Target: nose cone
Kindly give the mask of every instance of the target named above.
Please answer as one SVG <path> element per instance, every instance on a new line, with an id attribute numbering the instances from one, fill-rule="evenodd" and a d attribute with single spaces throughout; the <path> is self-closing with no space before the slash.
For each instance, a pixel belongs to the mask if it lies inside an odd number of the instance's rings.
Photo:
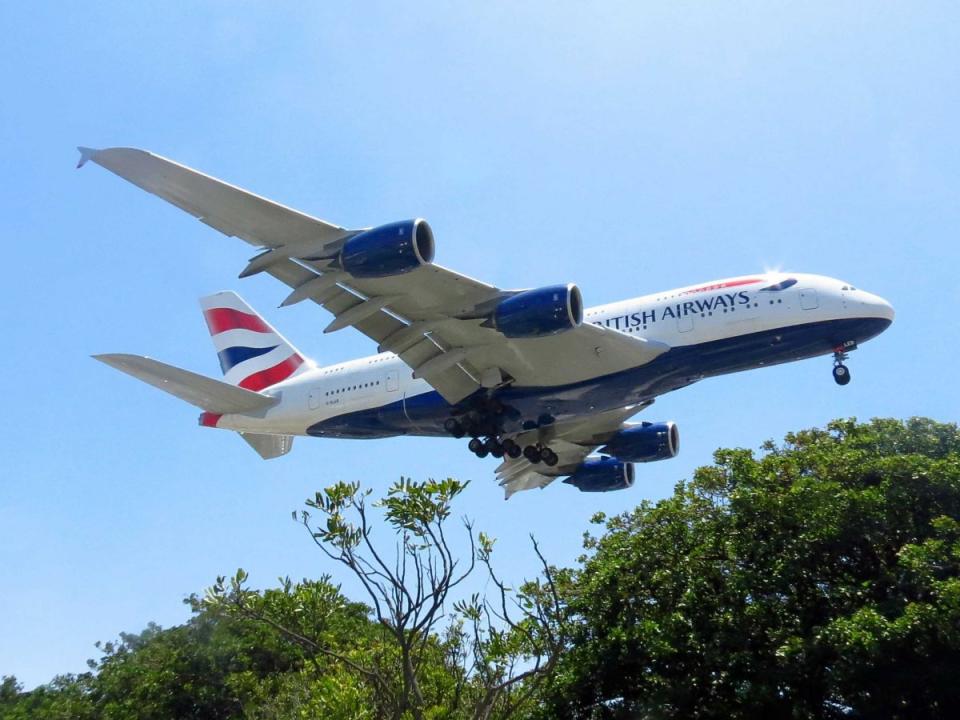
<path id="1" fill-rule="evenodd" d="M 865 317 L 874 317 L 886 320 L 888 323 L 892 323 L 895 317 L 895 313 L 894 309 L 890 303 L 881 297 L 873 294 L 861 291 L 861 297 L 857 299 L 860 300 Z"/>

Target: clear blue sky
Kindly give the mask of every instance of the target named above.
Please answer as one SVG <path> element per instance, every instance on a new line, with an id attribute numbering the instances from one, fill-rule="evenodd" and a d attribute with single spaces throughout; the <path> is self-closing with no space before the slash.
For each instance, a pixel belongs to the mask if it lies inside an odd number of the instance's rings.
<path id="1" fill-rule="evenodd" d="M 95 643 L 155 621 L 167 626 L 187 619 L 180 599 L 242 565 L 257 585 L 331 570 L 288 516 L 313 490 L 339 478 L 383 488 L 402 473 L 418 478 L 452 475 L 473 481 L 459 507 L 498 540 L 500 567 L 514 580 L 535 570 L 525 533 L 533 531 L 554 563 L 573 563 L 589 517 L 664 496 L 719 446 L 750 446 L 842 415 L 957 418 L 958 232 L 960 221 L 960 10 L 955 3 L 309 3 L 221 2 L 188 4 L 104 3 L 2 3 L 0 221 L 6 271 L 0 289 L 7 341 L 1 357 L 4 405 L 0 428 L 0 671 L 34 685 L 61 671 L 82 671 Z M 495 461 L 470 457 L 463 442 L 411 439 L 362 442 L 299 439 L 292 455 L 265 464 L 233 434 L 197 428 L 195 410 L 89 359 L 91 352 L 140 352 L 214 376 L 218 367 L 195 298 L 220 289 L 237 289 L 310 356 L 327 363 L 373 352 L 370 341 L 351 331 L 322 337 L 326 314 L 308 304 L 277 311 L 286 290 L 266 276 L 236 280 L 251 251 L 96 167 L 74 171 L 77 144 L 142 146 L 339 224 L 361 226 L 424 215 L 436 230 L 439 262 L 504 287 L 577 281 L 589 305 L 769 267 L 833 275 L 885 296 L 899 312 L 892 329 L 851 356 L 852 385 L 835 387 L 827 358 L 711 380 L 660 399 L 645 417 L 679 421 L 684 441 L 679 459 L 640 467 L 631 491 L 587 496 L 561 484 L 504 501 L 492 478 Z"/>

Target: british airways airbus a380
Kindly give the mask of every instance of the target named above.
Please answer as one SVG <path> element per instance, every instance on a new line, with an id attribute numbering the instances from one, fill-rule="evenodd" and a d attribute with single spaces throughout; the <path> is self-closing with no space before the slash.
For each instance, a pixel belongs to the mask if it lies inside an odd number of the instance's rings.
<path id="1" fill-rule="evenodd" d="M 332 225 L 140 149 L 81 149 L 80 167 L 89 160 L 188 212 L 216 230 L 262 248 L 239 277 L 265 272 L 292 288 L 282 307 L 310 299 L 334 315 L 324 333 L 352 326 L 378 343 L 378 355 L 322 368 L 302 355 L 234 292 L 204 297 L 200 303 L 225 376 L 222 382 L 140 356 L 121 354 L 98 355 L 97 359 L 201 408 L 200 425 L 237 431 L 265 459 L 287 453 L 296 435 L 339 438 L 378 438 L 401 435 L 469 437 L 469 449 L 477 455 L 504 458 L 496 473 L 507 494 L 546 485 L 558 477 L 584 491 L 609 491 L 632 486 L 635 463 L 671 458 L 679 451 L 679 434 L 674 422 L 627 423 L 658 396 L 707 377 L 823 355 L 833 355 L 833 378 L 842 386 L 851 380 L 844 362 L 849 351 L 884 331 L 895 317 L 891 305 L 879 297 L 827 276 L 795 273 L 762 273 L 704 283 L 584 310 L 580 291 L 573 283 L 527 290 L 503 290 L 433 264 L 435 238 L 422 218 L 355 231 Z"/>

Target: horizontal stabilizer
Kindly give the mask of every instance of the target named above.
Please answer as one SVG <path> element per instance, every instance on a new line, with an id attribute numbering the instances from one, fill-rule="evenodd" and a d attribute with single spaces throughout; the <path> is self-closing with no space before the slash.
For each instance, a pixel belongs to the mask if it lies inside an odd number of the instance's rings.
<path id="1" fill-rule="evenodd" d="M 163 363 L 147 357 L 128 354 L 102 354 L 92 356 L 98 360 L 181 399 L 205 411 L 222 414 L 247 413 L 271 407 L 277 403 L 279 399 L 270 397 Z"/>
<path id="2" fill-rule="evenodd" d="M 240 432 L 239 435 L 265 460 L 279 457 L 286 454 L 292 449 L 293 439 L 293 435 L 275 435 Z"/>

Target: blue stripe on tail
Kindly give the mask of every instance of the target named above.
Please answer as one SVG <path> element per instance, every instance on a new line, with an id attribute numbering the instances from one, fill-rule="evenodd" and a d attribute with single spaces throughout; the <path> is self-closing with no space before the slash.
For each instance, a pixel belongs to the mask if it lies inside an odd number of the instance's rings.
<path id="1" fill-rule="evenodd" d="M 219 361 L 224 375 L 235 366 L 242 362 L 268 353 L 275 349 L 278 345 L 269 347 L 261 348 L 253 348 L 241 346 L 236 346 L 224 349 L 218 353 Z"/>

